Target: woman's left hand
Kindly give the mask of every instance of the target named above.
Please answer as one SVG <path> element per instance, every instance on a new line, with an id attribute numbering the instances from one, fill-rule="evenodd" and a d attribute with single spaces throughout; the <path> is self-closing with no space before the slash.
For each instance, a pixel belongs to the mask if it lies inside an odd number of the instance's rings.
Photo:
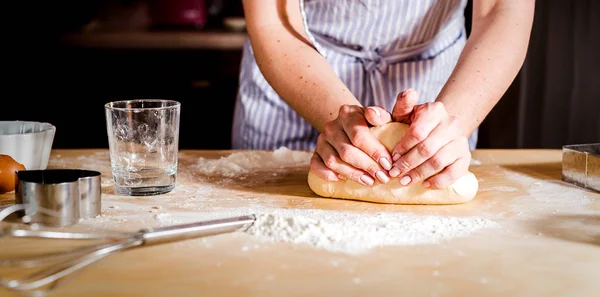
<path id="1" fill-rule="evenodd" d="M 448 114 L 442 102 L 431 102 L 415 106 L 409 114 L 401 115 L 401 119 L 393 114 L 394 120 L 409 124 L 409 128 L 404 136 L 392 151 L 393 166 L 389 173 L 391 177 L 399 177 L 402 185 L 409 185 L 419 181 L 423 181 L 423 186 L 433 188 L 443 188 L 448 186 L 468 172 L 471 156 L 468 140 L 461 128 L 458 119 Z M 417 91 L 411 90 L 405 96 L 418 96 Z M 417 97 L 411 100 L 416 101 Z"/>

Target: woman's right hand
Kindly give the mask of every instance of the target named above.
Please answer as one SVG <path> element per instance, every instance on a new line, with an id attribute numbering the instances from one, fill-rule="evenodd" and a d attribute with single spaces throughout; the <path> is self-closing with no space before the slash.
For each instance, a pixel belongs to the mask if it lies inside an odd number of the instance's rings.
<path id="1" fill-rule="evenodd" d="M 342 105 L 337 118 L 325 124 L 324 132 L 319 135 L 310 166 L 311 170 L 322 178 L 331 181 L 337 181 L 345 179 L 350 179 L 367 186 L 372 186 L 376 179 L 383 183 L 389 182 L 389 176 L 387 172 L 391 169 L 392 163 L 391 155 L 385 146 L 374 136 L 369 131 L 369 125 L 379 125 L 391 121 L 391 116 L 386 110 L 380 107 L 370 107 L 366 108 L 356 105 Z"/>

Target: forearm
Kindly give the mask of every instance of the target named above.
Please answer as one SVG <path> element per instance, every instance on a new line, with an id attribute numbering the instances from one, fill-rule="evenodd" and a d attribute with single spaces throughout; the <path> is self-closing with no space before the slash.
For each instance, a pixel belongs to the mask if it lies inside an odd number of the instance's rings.
<path id="1" fill-rule="evenodd" d="M 359 103 L 331 68 L 325 59 L 313 48 L 293 38 L 288 39 L 286 35 L 267 32 L 261 32 L 265 35 L 279 38 L 281 45 L 270 44 L 269 38 L 254 36 L 256 40 L 261 40 L 262 42 L 253 43 L 253 47 L 257 61 L 263 75 L 279 96 L 314 127 L 322 133 L 325 122 L 332 120 L 337 117 L 340 106 L 344 104 L 359 104 Z"/>
<path id="2" fill-rule="evenodd" d="M 477 128 L 506 91 L 516 76 L 525 58 L 533 19 L 534 0 L 516 1 L 511 0 L 499 1 L 474 1 L 473 29 L 456 66 L 448 81 L 438 96 L 437 101 L 443 102 L 449 114 L 458 118 L 461 125 L 461 129 L 466 137 Z"/>
<path id="3" fill-rule="evenodd" d="M 339 78 L 322 55 L 313 48 L 304 32 L 298 7 L 296 1 L 289 1 L 286 8 L 279 7 L 278 17 L 269 17 L 264 5 L 260 8 L 251 4 L 258 4 L 254 0 L 246 3 L 245 10 L 250 17 L 248 31 L 256 60 L 263 75 L 279 96 L 321 133 L 325 123 L 336 118 L 341 104 L 353 104 L 360 105 L 358 101 Z M 263 9 L 260 13 L 261 20 L 252 19 L 252 16 L 260 16 L 251 11 L 253 9 Z"/>

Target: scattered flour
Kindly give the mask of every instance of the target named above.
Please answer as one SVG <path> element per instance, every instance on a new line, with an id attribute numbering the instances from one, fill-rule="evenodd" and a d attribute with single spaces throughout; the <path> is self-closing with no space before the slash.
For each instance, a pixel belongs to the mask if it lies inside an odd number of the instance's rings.
<path id="1" fill-rule="evenodd" d="M 485 191 L 491 191 L 510 192 L 514 192 L 518 190 L 517 188 L 509 186 L 494 186 L 489 188 L 483 189 L 478 190 L 482 192 Z"/>
<path id="2" fill-rule="evenodd" d="M 95 152 L 90 155 L 86 156 L 69 157 L 65 158 L 61 154 L 57 154 L 53 155 L 49 162 L 49 167 L 60 168 L 72 168 L 73 164 L 76 163 L 78 168 L 81 169 L 99 170 L 101 168 L 110 167 L 110 162 L 108 150 L 107 152 L 101 151 L 99 152 Z"/>
<path id="3" fill-rule="evenodd" d="M 395 245 L 413 245 L 439 243 L 453 238 L 466 236 L 480 229 L 496 226 L 495 222 L 479 218 L 466 218 L 435 216 L 420 216 L 409 214 L 394 214 L 390 213 L 373 215 L 350 215 L 346 213 L 327 212 L 317 216 L 282 216 L 274 214 L 263 214 L 258 216 L 256 221 L 246 232 L 257 236 L 264 240 L 309 245 L 313 247 L 337 252 L 352 253 L 362 253 L 376 247 Z"/>
<path id="4" fill-rule="evenodd" d="M 305 151 L 291 150 L 285 147 L 281 147 L 272 151 L 251 151 L 237 152 L 218 159 L 213 159 L 199 158 L 196 168 L 199 172 L 208 175 L 217 175 L 231 177 L 251 172 L 255 170 L 267 168 L 272 169 L 289 167 L 303 165 L 308 165 L 312 156 L 311 152 Z M 471 158 L 470 165 L 482 165 L 481 161 Z"/>
<path id="5" fill-rule="evenodd" d="M 264 199 L 261 203 L 255 203 L 253 197 L 240 197 L 229 193 L 222 195 L 213 195 L 218 191 L 225 191 L 217 185 L 200 181 L 193 185 L 180 186 L 172 193 L 159 197 L 146 197 L 141 200 L 129 200 L 110 195 L 104 196 L 102 216 L 92 219 L 84 220 L 81 224 L 92 228 L 113 229 L 135 229 L 141 226 L 166 226 L 253 214 L 257 215 L 257 220 L 244 233 L 264 243 L 279 242 L 350 254 L 360 254 L 377 247 L 414 245 L 443 243 L 454 238 L 465 237 L 479 230 L 498 227 L 497 222 L 481 217 L 460 217 L 437 215 L 422 215 L 400 212 L 388 212 L 378 213 L 341 211 L 306 208 L 283 208 L 275 205 L 266 207 Z M 283 147 L 273 151 L 255 151 L 237 152 L 218 159 L 209 159 L 201 158 L 191 167 L 197 172 L 212 176 L 233 177 L 266 169 L 270 170 L 291 167 L 308 166 L 313 153 L 306 151 L 295 151 Z M 241 246 L 241 251 L 248 252 L 253 244 Z M 240 198 L 244 200 L 244 207 L 239 207 Z M 106 156 L 94 156 L 99 159 L 106 159 Z M 507 187 L 495 190 L 510 191 Z M 207 238 L 205 245 L 210 243 Z"/>
<path id="6" fill-rule="evenodd" d="M 271 202 L 250 197 L 242 197 L 227 192 L 214 184 L 199 181 L 193 185 L 180 186 L 172 193 L 159 197 L 145 197 L 140 200 L 129 200 L 110 195 L 104 196 L 102 216 L 92 219 L 84 220 L 82 224 L 93 228 L 131 230 L 143 226 L 166 226 L 253 214 L 257 215 L 257 221 L 245 232 L 262 242 L 280 242 L 301 245 L 330 251 L 354 254 L 367 252 L 375 247 L 429 244 L 441 243 L 454 238 L 467 236 L 479 230 L 496 227 L 497 222 L 479 217 L 459 217 L 436 215 L 419 215 L 410 213 L 394 212 L 373 213 L 326 210 L 307 208 L 281 208 L 276 201 Z M 290 150 L 283 147 L 273 151 L 255 151 L 237 152 L 218 159 L 209 159 L 201 158 L 191 167 L 196 171 L 207 175 L 233 177 L 266 169 L 270 170 L 289 167 L 308 166 L 312 152 Z M 241 251 L 249 251 L 250 247 L 244 246 Z M 242 198 L 244 207 L 238 207 Z M 223 195 L 216 195 L 217 191 L 222 191 Z"/>
<path id="7" fill-rule="evenodd" d="M 83 220 L 80 225 L 95 229 L 125 230 L 133 231 L 150 226 L 169 226 L 188 223 L 255 214 L 258 219 L 246 230 L 241 230 L 264 243 L 281 242 L 348 254 L 362 254 L 376 247 L 438 244 L 455 238 L 468 236 L 482 229 L 496 228 L 500 225 L 493 220 L 481 217 L 460 217 L 437 215 L 419 215 L 411 213 L 397 212 L 368 213 L 331 210 L 279 208 L 256 206 L 225 208 L 220 207 L 195 211 L 169 211 L 150 206 L 138 206 L 133 209 L 133 205 L 126 206 L 121 204 L 119 208 L 108 208 L 119 213 L 106 212 L 95 218 Z"/>
<path id="8" fill-rule="evenodd" d="M 479 160 L 475 159 L 472 158 L 470 162 L 470 165 L 480 165 L 483 163 Z"/>
<path id="9" fill-rule="evenodd" d="M 219 175 L 228 177 L 232 177 L 237 175 L 246 173 L 263 168 L 282 168 L 301 165 L 309 165 L 310 160 L 312 153 L 304 151 L 291 150 L 285 147 L 282 147 L 273 151 L 257 151 L 237 152 L 218 159 L 210 159 L 200 158 L 197 164 L 197 170 L 201 173 L 208 175 Z"/>
<path id="10" fill-rule="evenodd" d="M 505 176 L 511 180 L 517 182 L 526 190 L 527 194 L 521 197 L 517 197 L 511 205 L 519 215 L 532 214 L 551 211 L 553 213 L 568 211 L 586 211 L 586 206 L 591 203 L 592 192 L 586 190 L 555 179 L 547 179 L 537 178 L 523 173 L 513 172 L 506 172 Z M 534 204 L 530 203 L 534 200 Z"/>
<path id="11" fill-rule="evenodd" d="M 236 208 L 219 212 L 215 211 L 208 213 L 165 213 L 156 215 L 155 219 L 165 225 L 179 224 L 196 221 L 253 214 L 257 215 L 256 221 L 245 231 L 263 241 L 268 242 L 282 242 L 303 245 L 335 252 L 358 254 L 366 252 L 373 248 L 385 246 L 393 246 L 431 244 L 439 243 L 454 238 L 467 236 L 479 230 L 499 226 L 496 222 L 484 218 L 425 215 L 417 215 L 409 213 L 394 213 L 390 212 L 373 214 L 313 209 L 268 209 Z"/>

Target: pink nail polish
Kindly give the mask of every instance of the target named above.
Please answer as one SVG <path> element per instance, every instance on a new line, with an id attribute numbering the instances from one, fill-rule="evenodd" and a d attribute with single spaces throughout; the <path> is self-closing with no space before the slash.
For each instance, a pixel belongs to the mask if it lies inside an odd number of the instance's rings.
<path id="1" fill-rule="evenodd" d="M 390 176 L 395 177 L 399 176 L 400 174 L 400 169 L 396 167 L 393 167 L 389 172 Z"/>
<path id="2" fill-rule="evenodd" d="M 376 174 L 377 178 L 383 183 L 387 183 L 389 182 L 389 178 L 387 176 L 383 171 L 378 171 Z"/>
<path id="3" fill-rule="evenodd" d="M 405 186 L 409 184 L 411 181 L 411 180 L 410 176 L 405 176 L 401 178 L 400 183 Z"/>
<path id="4" fill-rule="evenodd" d="M 361 176 L 360 179 L 361 181 L 369 186 L 373 185 L 374 183 L 374 179 L 369 176 L 365 175 Z"/>
<path id="5" fill-rule="evenodd" d="M 426 181 L 425 180 L 422 184 L 424 187 L 429 188 L 431 186 L 430 182 Z"/>
<path id="6" fill-rule="evenodd" d="M 381 115 L 380 111 L 376 108 L 369 107 L 369 109 L 375 112 L 378 117 L 382 116 Z"/>
<path id="7" fill-rule="evenodd" d="M 392 167 L 391 163 L 390 162 L 387 158 L 380 158 L 379 162 L 382 167 L 386 170 L 390 170 Z"/>
<path id="8" fill-rule="evenodd" d="M 393 155 L 393 159 L 392 159 L 394 162 L 398 160 L 401 156 L 401 155 L 396 153 L 396 154 Z"/>

